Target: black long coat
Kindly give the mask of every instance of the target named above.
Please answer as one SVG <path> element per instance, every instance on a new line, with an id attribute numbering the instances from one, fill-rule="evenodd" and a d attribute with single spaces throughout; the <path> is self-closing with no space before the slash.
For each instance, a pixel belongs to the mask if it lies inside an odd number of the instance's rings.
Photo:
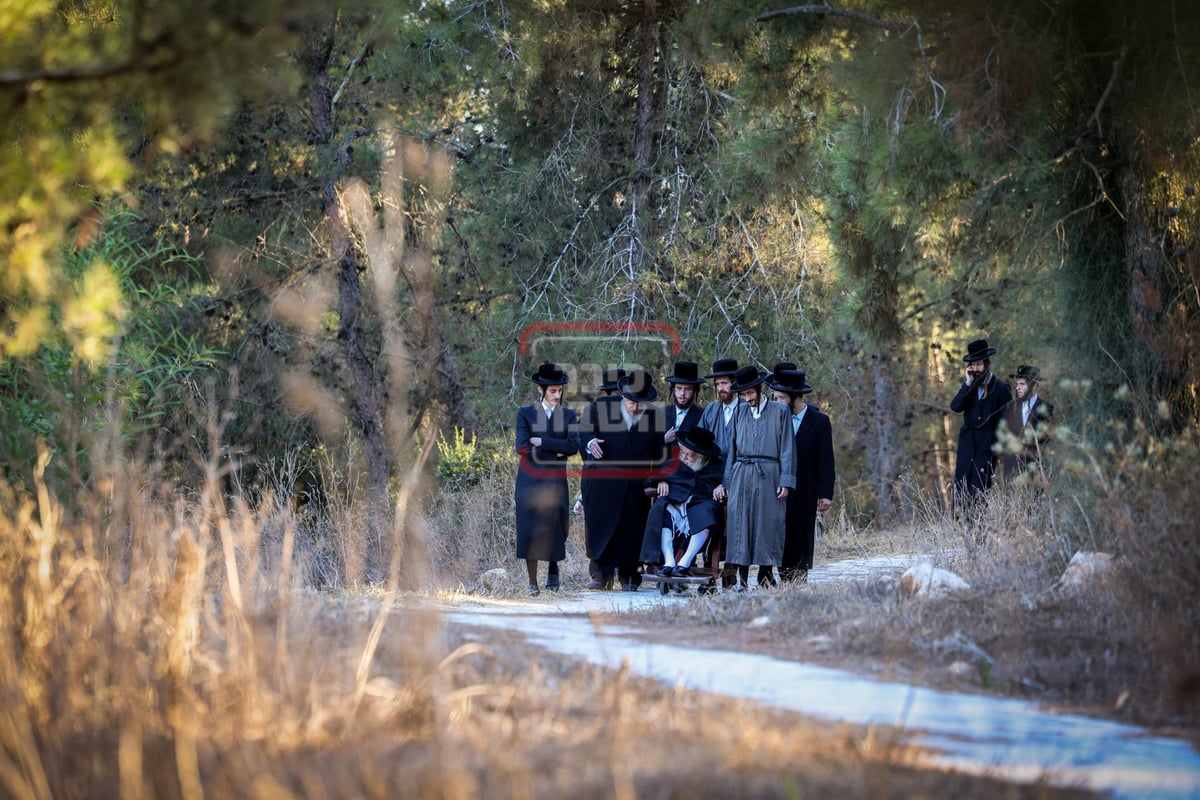
<path id="1" fill-rule="evenodd" d="M 620 412 L 620 395 L 599 397 L 585 410 L 579 424 L 579 443 L 584 449 L 592 438 L 602 439 L 603 459 L 585 459 L 581 474 L 581 486 L 584 506 L 587 552 L 589 558 L 596 560 L 612 545 L 613 566 L 637 567 L 650 501 L 643 489 L 645 479 L 659 473 L 669 456 L 669 449 L 664 440 L 666 419 L 659 408 L 648 409 L 634 428 L 627 430 Z"/>
<path id="2" fill-rule="evenodd" d="M 810 403 L 794 436 L 796 488 L 788 495 L 784 554 L 780 565 L 785 568 L 811 569 L 813 564 L 817 502 L 821 498 L 832 498 L 835 481 L 835 465 L 830 418 Z"/>
<path id="3" fill-rule="evenodd" d="M 700 470 L 694 470 L 677 461 L 677 468 L 660 478 L 651 478 L 646 483 L 646 488 L 655 487 L 661 479 L 669 484 L 669 494 L 665 497 L 655 497 L 648 513 L 643 539 L 640 561 L 650 563 L 661 563 L 663 559 L 661 543 L 661 530 L 669 524 L 665 507 L 687 501 L 687 512 L 689 528 L 692 533 L 698 533 L 702 530 L 710 529 L 710 542 L 719 533 L 724 520 L 723 508 L 713 499 L 713 490 L 723 482 L 725 459 L 718 457 L 709 459 Z"/>
<path id="4" fill-rule="evenodd" d="M 959 432 L 955 476 L 955 496 L 963 500 L 971 498 L 991 486 L 997 461 L 994 449 L 997 439 L 997 429 L 1012 398 L 1009 385 L 992 374 L 986 382 L 987 390 L 985 397 L 979 398 L 977 389 L 964 382 L 949 406 L 953 412 L 963 414 L 963 422 Z"/>
<path id="5" fill-rule="evenodd" d="M 580 452 L 576 412 L 559 404 L 551 418 L 547 417 L 540 402 L 518 409 L 516 419 L 516 445 L 519 465 L 515 483 L 514 498 L 516 513 L 516 556 L 520 559 L 559 561 L 565 558 L 565 544 L 569 527 L 569 493 L 566 475 L 568 456 Z M 541 447 L 532 447 L 530 438 L 542 437 Z"/>

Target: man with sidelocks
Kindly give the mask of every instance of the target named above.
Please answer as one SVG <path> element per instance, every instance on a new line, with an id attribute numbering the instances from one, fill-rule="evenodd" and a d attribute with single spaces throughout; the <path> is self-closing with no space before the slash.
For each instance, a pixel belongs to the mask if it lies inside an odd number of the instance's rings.
<path id="1" fill-rule="evenodd" d="M 825 512 L 831 507 L 835 480 L 835 468 L 831 421 L 827 416 L 806 401 L 806 396 L 814 390 L 807 383 L 805 372 L 793 369 L 782 369 L 777 365 L 771 383 L 774 399 L 786 405 L 791 413 L 794 442 L 796 489 L 787 497 L 787 524 L 783 560 L 780 567 L 780 579 L 785 582 L 806 582 L 808 572 L 813 566 L 817 514 Z"/>
<path id="2" fill-rule="evenodd" d="M 794 438 L 790 411 L 782 404 L 766 398 L 763 385 L 769 374 L 749 365 L 741 368 L 735 373 L 731 390 L 744 402 L 733 418 L 733 436 L 727 453 L 724 483 L 713 492 L 717 501 L 728 499 L 725 562 L 736 567 L 737 578 L 733 591 L 746 592 L 750 565 L 758 564 L 761 571 L 782 564 L 786 520 L 786 498 L 795 485 Z"/>
<path id="3" fill-rule="evenodd" d="M 560 586 L 559 562 L 565 558 L 565 545 L 569 526 L 568 507 L 569 495 L 566 476 L 567 458 L 580 450 L 575 412 L 561 404 L 563 392 L 570 377 L 557 365 L 546 361 L 530 376 L 537 388 L 538 400 L 517 410 L 516 422 L 516 446 L 519 462 L 514 491 L 516 515 L 516 557 L 526 561 L 528 576 L 528 594 L 533 597 L 540 594 L 538 583 L 538 561 L 548 561 L 546 588 L 555 592 Z"/>

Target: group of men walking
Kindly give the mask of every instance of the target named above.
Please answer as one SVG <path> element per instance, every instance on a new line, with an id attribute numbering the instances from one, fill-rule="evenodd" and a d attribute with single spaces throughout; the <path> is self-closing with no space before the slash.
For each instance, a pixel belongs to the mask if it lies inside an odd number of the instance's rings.
<path id="1" fill-rule="evenodd" d="M 549 561 L 546 589 L 559 587 L 558 562 L 564 557 L 568 522 L 567 458 L 577 453 L 583 458 L 580 484 L 592 589 L 637 589 L 647 568 L 666 578 L 688 575 L 700 553 L 724 553 L 723 583 L 734 591 L 746 591 L 750 567 L 757 564 L 760 587 L 781 581 L 803 580 L 812 566 L 817 513 L 831 507 L 835 474 L 830 419 L 804 398 L 814 390 L 793 363 L 780 363 L 770 373 L 720 358 L 703 378 L 695 361 L 677 361 L 666 380 L 670 395 L 662 404 L 651 374 L 642 369 L 606 371 L 597 398 L 578 414 L 561 403 L 569 376 L 554 363 L 543 363 L 532 375 L 539 401 L 518 410 L 516 442 L 520 463 L 515 490 L 518 558 L 526 560 L 530 594 L 539 594 L 538 561 Z M 702 407 L 696 395 L 711 380 L 718 397 Z"/>

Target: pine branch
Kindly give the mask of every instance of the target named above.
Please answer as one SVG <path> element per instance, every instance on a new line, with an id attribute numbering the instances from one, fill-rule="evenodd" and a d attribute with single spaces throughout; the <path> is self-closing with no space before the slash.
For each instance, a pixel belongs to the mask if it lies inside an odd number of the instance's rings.
<path id="1" fill-rule="evenodd" d="M 949 27 L 949 21 L 936 26 L 924 25 L 915 20 L 901 21 L 888 21 L 874 15 L 834 7 L 825 3 L 797 6 L 765 12 L 755 17 L 754 22 L 763 22 L 782 17 L 812 14 L 846 18 L 872 26 L 903 33 L 914 27 L 928 31 L 938 31 Z"/>

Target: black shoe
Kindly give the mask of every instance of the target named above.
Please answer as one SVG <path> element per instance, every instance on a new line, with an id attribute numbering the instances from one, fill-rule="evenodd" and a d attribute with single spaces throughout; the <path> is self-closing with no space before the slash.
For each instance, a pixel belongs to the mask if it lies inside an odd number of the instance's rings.
<path id="1" fill-rule="evenodd" d="M 663 566 L 654 572 L 654 574 L 661 578 L 668 578 L 673 577 L 675 567 L 669 566 Z"/>
<path id="2" fill-rule="evenodd" d="M 731 587 L 731 591 L 738 593 L 745 593 L 748 588 L 746 584 L 740 581 L 738 581 Z"/>
<path id="3" fill-rule="evenodd" d="M 612 587 L 611 582 L 608 582 L 597 579 L 592 579 L 588 585 L 587 589 L 598 590 L 610 590 Z"/>
<path id="4" fill-rule="evenodd" d="M 759 587 L 764 588 L 773 588 L 778 585 L 775 577 L 773 571 L 768 571 L 764 572 L 760 571 L 757 582 Z"/>
<path id="5" fill-rule="evenodd" d="M 560 589 L 560 578 L 558 574 L 552 574 L 547 577 L 546 587 L 547 591 L 556 592 Z"/>
<path id="6" fill-rule="evenodd" d="M 676 566 L 672 572 L 672 577 L 677 578 L 683 578 L 692 577 L 693 574 L 690 568 L 685 566 Z"/>
<path id="7" fill-rule="evenodd" d="M 540 595 L 540 590 L 536 584 L 530 584 L 527 589 L 527 593 L 529 597 L 536 597 Z"/>

